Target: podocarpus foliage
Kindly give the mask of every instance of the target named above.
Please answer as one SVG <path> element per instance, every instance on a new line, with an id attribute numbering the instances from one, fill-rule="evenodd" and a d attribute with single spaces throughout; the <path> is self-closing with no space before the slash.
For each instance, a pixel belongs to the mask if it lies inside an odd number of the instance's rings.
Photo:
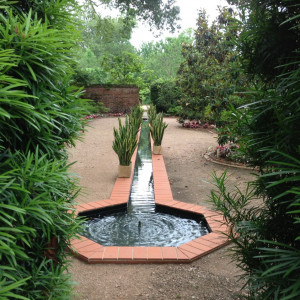
<path id="1" fill-rule="evenodd" d="M 136 137 L 137 132 L 135 127 L 131 124 L 129 120 L 130 120 L 128 116 L 126 116 L 125 123 L 123 126 L 120 118 L 118 118 L 119 124 L 119 129 L 114 128 L 114 139 L 112 148 L 118 156 L 120 165 L 126 166 L 130 166 L 132 156 L 137 146 L 137 135 Z"/>
<path id="2" fill-rule="evenodd" d="M 259 78 L 263 83 L 255 94 L 256 102 L 246 107 L 247 114 L 242 114 L 239 110 L 235 110 L 236 120 L 242 130 L 241 140 L 246 155 L 252 159 L 252 163 L 260 167 L 260 174 L 255 182 L 249 185 L 248 190 L 244 193 L 239 190 L 229 193 L 226 188 L 225 175 L 215 180 L 219 191 L 212 193 L 212 199 L 218 210 L 224 213 L 225 219 L 231 226 L 233 230 L 229 234 L 229 238 L 234 242 L 233 257 L 237 262 L 238 266 L 243 270 L 249 292 L 248 299 L 300 299 L 300 293 L 300 168 L 300 137 L 299 133 L 300 115 L 299 30 L 300 6 L 297 1 L 243 1 L 239 8 L 241 12 L 245 12 L 244 28 L 241 34 L 239 47 L 244 59 L 244 68 L 255 81 Z M 261 198 L 261 205 L 253 204 L 253 198 Z"/>
<path id="3" fill-rule="evenodd" d="M 68 173 L 66 146 L 73 145 L 79 137 L 84 124 L 81 118 L 85 112 L 80 97 L 80 91 L 69 85 L 69 78 L 72 73 L 72 49 L 76 44 L 77 39 L 76 30 L 72 21 L 71 8 L 76 5 L 75 1 L 66 0 L 56 1 L 1 1 L 0 22 L 0 228 L 0 299 L 68 299 L 71 289 L 67 270 L 68 266 L 66 248 L 77 229 L 79 223 L 75 221 L 72 213 L 68 213 L 79 190 L 75 180 Z"/>
<path id="4" fill-rule="evenodd" d="M 163 115 L 164 114 L 160 113 L 152 120 L 150 127 L 150 132 L 155 146 L 161 146 L 162 141 L 164 134 L 164 132 L 168 125 L 164 122 L 163 121 Z"/>

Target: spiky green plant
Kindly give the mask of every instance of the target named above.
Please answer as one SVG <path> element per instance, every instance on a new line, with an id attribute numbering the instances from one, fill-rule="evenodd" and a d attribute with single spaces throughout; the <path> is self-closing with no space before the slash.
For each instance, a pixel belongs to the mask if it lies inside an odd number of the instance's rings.
<path id="1" fill-rule="evenodd" d="M 152 119 L 152 123 L 150 126 L 150 130 L 153 141 L 155 146 L 159 146 L 161 145 L 165 129 L 167 128 L 168 124 L 167 125 L 164 121 L 163 123 L 163 114 L 161 113 L 159 113 L 153 121 Z"/>
<path id="2" fill-rule="evenodd" d="M 141 125 L 142 121 L 143 111 L 139 105 L 137 105 L 131 109 L 131 114 L 129 116 L 129 122 L 130 124 L 136 132 L 136 134 L 137 134 Z"/>
<path id="3" fill-rule="evenodd" d="M 119 123 L 119 129 L 114 128 L 114 139 L 112 148 L 118 156 L 120 165 L 126 166 L 130 166 L 132 156 L 137 146 L 137 142 L 136 131 L 130 124 L 128 115 L 127 117 L 126 115 L 125 123 L 123 126 L 120 118 L 118 119 Z"/>
<path id="4" fill-rule="evenodd" d="M 153 120 L 155 119 L 157 114 L 156 110 L 156 106 L 151 103 L 148 110 L 147 115 L 148 113 L 148 120 L 150 125 L 151 125 Z"/>

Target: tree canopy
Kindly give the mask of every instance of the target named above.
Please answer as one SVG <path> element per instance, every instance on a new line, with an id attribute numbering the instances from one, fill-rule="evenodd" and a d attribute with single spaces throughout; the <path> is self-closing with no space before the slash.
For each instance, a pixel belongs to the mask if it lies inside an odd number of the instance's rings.
<path id="1" fill-rule="evenodd" d="M 173 32 L 179 27 L 176 24 L 179 19 L 179 7 L 174 5 L 176 0 L 165 0 L 167 1 L 159 0 L 146 0 L 142 1 L 138 0 L 100 0 L 101 2 L 109 5 L 118 9 L 127 16 L 135 17 L 145 22 L 149 23 L 151 28 L 155 27 L 159 30 L 164 28 L 170 30 Z"/>
<path id="2" fill-rule="evenodd" d="M 203 122 L 207 121 L 205 114 L 207 109 L 214 114 L 213 119 L 219 127 L 224 125 L 221 119 L 222 112 L 227 109 L 229 104 L 237 105 L 241 104 L 242 98 L 232 96 L 235 92 L 238 97 L 239 93 L 246 87 L 246 80 L 239 68 L 238 54 L 235 50 L 235 43 L 238 33 L 238 24 L 234 18 L 234 13 L 232 9 L 223 8 L 220 13 L 217 19 L 210 25 L 209 24 L 205 10 L 200 10 L 197 22 L 197 27 L 195 31 L 195 41 L 192 43 L 183 43 L 182 50 L 183 60 L 178 70 L 177 83 L 182 88 L 183 94 L 180 105 L 182 109 L 179 115 L 179 121 L 182 122 L 187 119 L 192 120 L 199 120 Z"/>
<path id="3" fill-rule="evenodd" d="M 192 29 L 190 29 L 180 33 L 177 37 L 167 37 L 165 40 L 161 40 L 157 42 L 151 42 L 142 44 L 141 48 L 138 52 L 142 59 L 147 69 L 151 69 L 158 78 L 166 80 L 172 79 L 176 79 L 178 69 L 183 59 L 181 53 L 182 45 L 185 43 L 192 43 Z"/>

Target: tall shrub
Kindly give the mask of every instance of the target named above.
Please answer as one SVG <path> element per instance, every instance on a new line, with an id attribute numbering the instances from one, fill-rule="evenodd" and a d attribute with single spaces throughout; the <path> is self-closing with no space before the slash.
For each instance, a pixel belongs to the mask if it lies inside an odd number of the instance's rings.
<path id="1" fill-rule="evenodd" d="M 85 111 L 83 101 L 77 88 L 70 86 L 69 81 L 73 68 L 72 49 L 76 44 L 77 38 L 76 29 L 72 20 L 72 7 L 76 6 L 75 1 L 64 0 L 58 1 L 41 1 L 28 0 L 16 2 L 2 2 L 2 9 L 0 13 L 0 197 L 0 299 L 14 298 L 21 299 L 67 299 L 71 291 L 67 266 L 66 247 L 78 227 L 78 223 L 70 211 L 79 190 L 75 181 L 68 172 L 68 168 L 66 147 L 74 144 L 85 124 L 80 120 Z"/>
<path id="2" fill-rule="evenodd" d="M 245 12 L 244 27 L 240 39 L 240 50 L 244 59 L 244 69 L 252 76 L 254 83 L 259 78 L 263 83 L 254 95 L 256 99 L 255 103 L 246 106 L 246 114 L 236 110 L 236 120 L 243 131 L 241 137 L 245 153 L 252 159 L 252 163 L 260 167 L 260 173 L 256 181 L 250 184 L 247 192 L 243 193 L 237 189 L 235 193 L 228 192 L 226 188 L 225 175 L 216 179 L 219 191 L 212 193 L 212 198 L 218 210 L 223 212 L 226 220 L 233 230 L 228 235 L 234 243 L 233 256 L 239 267 L 243 270 L 249 292 L 248 299 L 300 299 L 300 209 L 300 138 L 299 131 L 300 117 L 299 30 L 300 6 L 297 1 L 254 1 L 243 1 L 240 5 L 241 12 Z M 261 198 L 261 206 L 252 201 L 256 198 Z"/>
<path id="3" fill-rule="evenodd" d="M 203 122 L 207 122 L 207 116 L 204 111 L 208 110 L 212 113 L 214 121 L 219 128 L 230 121 L 224 122 L 222 115 L 223 111 L 228 111 L 230 105 L 238 106 L 243 103 L 243 98 L 241 93 L 247 85 L 246 77 L 240 72 L 238 55 L 240 54 L 236 51 L 236 40 L 239 33 L 239 23 L 234 18 L 235 14 L 232 9 L 223 8 L 220 13 L 217 19 L 210 26 L 205 10 L 200 10 L 197 22 L 197 28 L 195 31 L 195 41 L 192 43 L 183 43 L 182 48 L 183 61 L 178 69 L 177 84 L 181 87 L 182 95 L 180 102 L 181 109 L 178 120 L 181 124 L 186 120 L 197 120 Z M 240 97 L 234 98 L 231 96 L 238 93 Z"/>
<path id="4" fill-rule="evenodd" d="M 176 83 L 174 80 L 158 80 L 151 84 L 150 93 L 151 91 L 151 102 L 155 105 L 158 112 L 162 112 L 167 113 L 169 109 L 173 109 L 178 105 L 178 101 L 181 99 L 182 95 L 181 89 Z"/>

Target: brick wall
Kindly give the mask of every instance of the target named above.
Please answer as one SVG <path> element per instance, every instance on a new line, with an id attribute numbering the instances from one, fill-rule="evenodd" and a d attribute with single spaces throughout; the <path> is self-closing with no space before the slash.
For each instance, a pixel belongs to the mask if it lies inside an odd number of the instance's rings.
<path id="1" fill-rule="evenodd" d="M 130 111 L 130 108 L 138 104 L 139 102 L 139 91 L 138 87 L 134 85 L 114 86 L 93 85 L 85 88 L 85 96 L 87 99 L 91 99 L 97 102 L 101 102 L 110 109 L 109 113 L 126 113 Z"/>

